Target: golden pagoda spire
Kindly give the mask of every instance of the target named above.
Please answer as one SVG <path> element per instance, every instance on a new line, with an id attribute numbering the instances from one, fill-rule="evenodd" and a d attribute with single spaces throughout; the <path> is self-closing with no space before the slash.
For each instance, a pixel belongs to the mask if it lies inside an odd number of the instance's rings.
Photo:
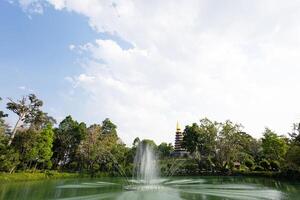
<path id="1" fill-rule="evenodd" d="M 176 129 L 178 131 L 182 130 L 181 129 L 178 121 L 177 120 Z"/>

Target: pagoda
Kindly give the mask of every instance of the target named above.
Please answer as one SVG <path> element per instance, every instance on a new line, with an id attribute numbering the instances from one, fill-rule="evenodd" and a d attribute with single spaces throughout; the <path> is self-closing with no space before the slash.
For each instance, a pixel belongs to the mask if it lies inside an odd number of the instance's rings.
<path id="1" fill-rule="evenodd" d="M 178 122 L 177 121 L 176 129 L 175 140 L 174 151 L 171 155 L 175 157 L 180 157 L 188 155 L 188 153 L 185 148 L 184 149 L 182 145 L 183 139 L 183 135 L 180 127 Z"/>

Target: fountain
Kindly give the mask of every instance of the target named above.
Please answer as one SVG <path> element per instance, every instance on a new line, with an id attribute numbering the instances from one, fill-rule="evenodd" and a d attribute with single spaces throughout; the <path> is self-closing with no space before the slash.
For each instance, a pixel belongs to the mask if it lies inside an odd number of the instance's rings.
<path id="1" fill-rule="evenodd" d="M 154 184 L 158 177 L 158 169 L 157 164 L 156 157 L 151 146 L 145 143 L 141 142 L 138 146 L 134 161 L 134 178 L 135 178 L 142 183 L 148 184 Z"/>
<path id="2" fill-rule="evenodd" d="M 143 141 L 137 146 L 134 164 L 133 179 L 128 181 L 125 173 L 120 169 L 120 175 L 125 174 L 126 183 L 120 183 L 118 178 L 109 178 L 108 181 L 93 179 L 89 182 L 85 180 L 75 180 L 67 184 L 61 184 L 57 186 L 56 199 L 59 200 L 98 199 L 136 200 L 142 199 L 145 200 L 152 200 L 167 199 L 171 200 L 194 199 L 239 199 L 246 200 L 251 199 L 256 200 L 263 199 L 267 200 L 278 199 L 287 199 L 286 193 L 280 190 L 277 183 L 273 187 L 265 186 L 249 178 L 217 177 L 205 177 L 201 178 L 197 177 L 171 177 L 174 171 L 178 168 L 176 164 L 183 164 L 177 159 L 175 164 L 170 167 L 170 172 L 168 177 L 164 178 L 160 178 L 159 174 L 157 157 L 153 150 L 152 146 Z M 72 189 L 74 192 L 73 196 L 68 196 Z M 270 186 L 275 182 L 269 182 Z M 45 194 L 49 194 L 48 190 Z M 295 197 L 298 197 L 295 192 Z M 26 199 L 31 199 L 31 196 Z M 86 192 L 88 188 L 89 193 Z"/>
<path id="3" fill-rule="evenodd" d="M 125 189 L 130 190 L 152 190 L 159 189 L 162 187 L 158 184 L 162 181 L 159 178 L 159 172 L 158 168 L 157 157 L 154 152 L 153 147 L 145 142 L 141 142 L 138 146 L 134 160 L 133 179 L 131 182 L 135 184 L 127 186 L 126 185 Z"/>

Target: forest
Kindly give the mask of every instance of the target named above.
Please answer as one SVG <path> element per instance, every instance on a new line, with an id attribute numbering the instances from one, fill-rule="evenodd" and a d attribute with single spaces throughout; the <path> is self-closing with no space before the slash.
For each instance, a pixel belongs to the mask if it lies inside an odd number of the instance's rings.
<path id="1" fill-rule="evenodd" d="M 21 172 L 47 172 L 51 171 L 87 174 L 94 176 L 100 175 L 115 176 L 132 176 L 133 162 L 137 146 L 141 143 L 146 143 L 152 146 L 159 159 L 161 175 L 165 176 L 174 175 L 217 175 L 233 175 L 237 174 L 254 175 L 269 175 L 281 177 L 300 177 L 300 123 L 291 124 L 291 130 L 287 130 L 286 135 L 280 135 L 267 127 L 263 133 L 261 138 L 257 139 L 244 131 L 242 125 L 228 120 L 224 122 L 218 122 L 205 118 L 196 123 L 186 126 L 183 131 L 183 146 L 190 154 L 180 158 L 172 157 L 173 147 L 171 143 L 162 143 L 158 145 L 152 140 L 135 138 L 131 147 L 126 146 L 119 137 L 117 131 L 117 125 L 107 118 L 100 123 L 88 126 L 83 122 L 79 122 L 67 115 L 61 122 L 57 123 L 55 119 L 43 111 L 43 101 L 32 93 L 17 100 L 9 98 L 5 111 L 0 111 L 0 172 L 10 174 Z M 17 119 L 15 124 L 7 124 L 7 118 L 14 115 Z"/>

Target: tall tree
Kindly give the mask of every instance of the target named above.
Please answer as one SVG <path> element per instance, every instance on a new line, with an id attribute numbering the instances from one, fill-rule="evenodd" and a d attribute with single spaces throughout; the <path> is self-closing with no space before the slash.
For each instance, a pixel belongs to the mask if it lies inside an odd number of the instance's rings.
<path id="1" fill-rule="evenodd" d="M 221 124 L 221 129 L 218 135 L 217 142 L 216 154 L 217 162 L 218 167 L 224 170 L 229 167 L 230 168 L 232 168 L 232 162 L 238 160 L 239 158 L 239 153 L 242 149 L 241 142 L 240 143 L 241 135 L 241 130 L 242 126 L 239 124 L 235 124 L 228 120 Z"/>
<path id="2" fill-rule="evenodd" d="M 51 158 L 53 154 L 52 147 L 53 147 L 54 133 L 52 126 L 53 125 L 49 123 L 40 133 L 40 135 L 38 139 L 38 156 L 37 160 L 38 164 L 42 165 L 42 167 L 50 168 L 52 166 L 51 159 Z"/>
<path id="3" fill-rule="evenodd" d="M 8 126 L 5 122 L 4 118 L 8 116 L 8 114 L 6 114 L 2 111 L 0 109 L 0 136 L 1 134 L 3 135 L 7 132 L 8 128 Z M 0 96 L 0 103 L 2 99 Z"/>
<path id="4" fill-rule="evenodd" d="M 263 132 L 262 145 L 264 155 L 267 159 L 281 161 L 283 161 L 284 158 L 288 148 L 285 138 L 282 137 L 277 135 L 276 133 L 271 130 L 267 128 L 266 128 L 264 134 Z"/>
<path id="5" fill-rule="evenodd" d="M 106 118 L 102 123 L 102 134 L 113 134 L 117 135 L 117 130 L 116 132 L 117 126 L 113 123 L 111 122 L 109 118 Z"/>
<path id="6" fill-rule="evenodd" d="M 28 169 L 26 168 L 31 168 L 37 164 L 38 157 L 39 151 L 38 146 L 38 142 L 40 133 L 37 131 L 33 129 L 18 129 L 18 130 L 12 143 L 12 145 L 18 152 L 20 156 L 21 165 L 20 168 L 24 170 Z"/>
<path id="7" fill-rule="evenodd" d="M 81 141 L 86 137 L 87 133 L 87 129 L 85 123 L 78 123 L 77 121 L 73 120 L 71 116 L 67 116 L 59 125 L 59 127 L 55 129 L 55 138 L 53 148 L 54 155 L 53 156 L 53 163 L 56 167 L 60 166 L 65 167 L 73 162 L 76 162 L 76 155 L 77 149 Z"/>
<path id="8" fill-rule="evenodd" d="M 168 144 L 164 142 L 162 143 L 159 145 L 158 144 L 157 150 L 158 148 L 158 153 L 161 159 L 164 158 L 166 158 L 170 156 L 174 149 L 171 143 Z"/>
<path id="9" fill-rule="evenodd" d="M 300 170 L 300 123 L 296 123 L 293 125 L 293 129 L 292 131 L 289 135 L 291 136 L 290 144 L 287 152 L 286 159 L 287 163 L 289 168 L 296 169 Z"/>
<path id="10" fill-rule="evenodd" d="M 91 172 L 94 172 L 96 163 L 99 159 L 102 148 L 103 148 L 100 142 L 101 129 L 100 125 L 95 124 L 90 126 L 87 130 L 87 137 L 83 140 L 81 142 L 78 149 L 78 153 L 84 163 L 82 166 L 86 165 L 87 169 Z"/>
<path id="11" fill-rule="evenodd" d="M 15 101 L 10 98 L 9 97 L 10 102 L 7 103 L 7 109 L 10 110 L 16 114 L 17 114 L 18 118 L 16 123 L 12 131 L 10 139 L 8 143 L 9 146 L 12 142 L 18 129 L 20 124 L 23 123 L 23 125 L 31 126 L 35 128 L 40 128 L 42 127 L 49 122 L 53 122 L 52 121 L 53 118 L 47 116 L 47 114 L 42 112 L 41 109 L 43 102 L 39 99 L 34 94 L 30 94 L 27 96 L 25 96 L 20 100 Z"/>
<path id="12" fill-rule="evenodd" d="M 198 163 L 200 169 L 202 167 L 205 161 L 207 164 L 211 166 L 212 165 L 212 161 L 211 159 L 214 153 L 216 143 L 216 139 L 218 131 L 218 126 L 220 125 L 216 122 L 213 122 L 206 118 L 200 120 L 200 125 L 193 123 L 192 126 L 186 126 L 186 127 L 183 133 L 184 136 L 183 141 L 183 145 L 189 152 L 193 153 L 194 156 Z"/>

